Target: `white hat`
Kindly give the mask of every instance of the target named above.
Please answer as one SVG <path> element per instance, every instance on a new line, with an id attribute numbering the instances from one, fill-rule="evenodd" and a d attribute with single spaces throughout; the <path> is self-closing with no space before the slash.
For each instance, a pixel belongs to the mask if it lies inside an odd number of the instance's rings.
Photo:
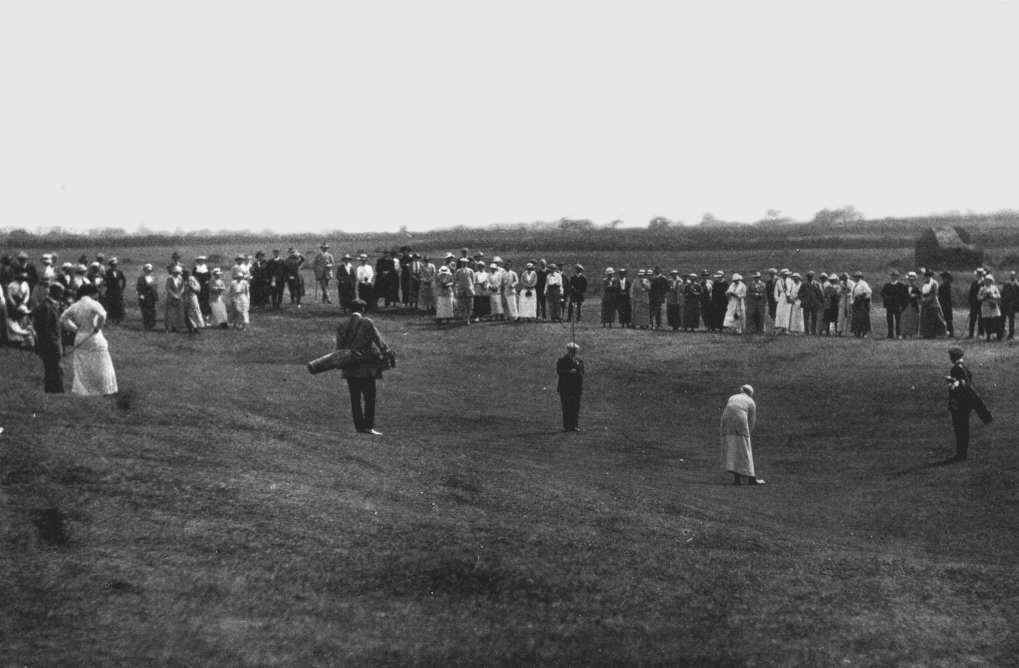
<path id="1" fill-rule="evenodd" d="M 734 273 L 731 280 L 734 281 L 740 281 L 743 279 L 742 275 L 738 273 Z"/>
<path id="2" fill-rule="evenodd" d="M 610 274 L 614 273 L 614 269 L 611 267 L 607 267 L 604 273 L 606 274 Z"/>
<path id="3" fill-rule="evenodd" d="M 754 394 L 754 389 L 750 384 L 745 384 L 740 387 L 741 391 L 748 395 L 752 397 Z"/>
<path id="4" fill-rule="evenodd" d="M 569 350 L 574 350 L 579 351 L 580 348 L 579 345 L 574 342 L 570 342 L 566 344 L 566 348 Z"/>

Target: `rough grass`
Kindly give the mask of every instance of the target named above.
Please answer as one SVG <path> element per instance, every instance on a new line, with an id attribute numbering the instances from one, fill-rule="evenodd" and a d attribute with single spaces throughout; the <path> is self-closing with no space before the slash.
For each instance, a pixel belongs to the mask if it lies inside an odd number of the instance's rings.
<path id="1" fill-rule="evenodd" d="M 739 340 L 717 335 L 604 330 L 586 323 L 576 331 L 588 369 L 581 434 L 560 434 L 552 368 L 569 333 L 560 325 L 481 325 L 437 332 L 425 318 L 378 316 L 377 321 L 401 359 L 381 384 L 379 426 L 386 436 L 373 439 L 353 433 L 345 389 L 337 375 L 309 376 L 302 363 L 328 349 L 337 317 L 320 306 L 278 315 L 258 315 L 248 332 L 208 331 L 196 339 L 141 332 L 136 314 L 108 333 L 123 392 L 119 401 L 41 395 L 41 365 L 29 354 L 0 350 L 3 396 L 0 412 L 0 541 L 0 654 L 6 663 L 522 663 L 656 662 L 958 665 L 966 662 L 1008 664 L 1015 658 L 1016 416 L 1011 404 L 1019 387 L 1015 347 L 970 344 L 967 357 L 997 419 L 992 428 L 975 427 L 971 461 L 965 465 L 933 466 L 952 451 L 943 384 L 949 342 L 790 338 Z M 733 488 L 718 467 L 717 419 L 726 396 L 743 381 L 757 387 L 761 418 L 754 445 L 765 488 Z"/>

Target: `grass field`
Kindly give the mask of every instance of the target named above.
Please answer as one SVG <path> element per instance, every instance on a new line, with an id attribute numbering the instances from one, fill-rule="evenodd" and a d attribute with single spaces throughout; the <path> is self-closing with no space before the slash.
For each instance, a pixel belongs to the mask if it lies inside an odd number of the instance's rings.
<path id="1" fill-rule="evenodd" d="M 247 332 L 204 331 L 198 338 L 141 332 L 137 312 L 108 334 L 123 394 L 118 401 L 42 395 L 40 362 L 30 354 L 0 349 L 3 401 L 0 407 L 0 526 L 2 530 L 0 652 L 4 664 L 135 663 L 224 664 L 393 662 L 462 663 L 579 663 L 642 662 L 959 665 L 1015 663 L 1016 415 L 1012 407 L 1019 388 L 1016 348 L 999 344 L 967 344 L 969 363 L 997 422 L 976 427 L 968 464 L 934 466 L 953 451 L 943 386 L 949 342 L 795 338 L 741 340 L 719 335 L 607 330 L 586 322 L 576 330 L 588 371 L 580 434 L 560 434 L 553 365 L 569 335 L 562 325 L 480 325 L 438 332 L 425 317 L 382 315 L 375 319 L 400 358 L 381 384 L 377 439 L 352 432 L 346 390 L 337 374 L 310 377 L 302 363 L 329 350 L 338 314 L 318 305 L 276 315 L 257 314 Z M 756 386 L 760 420 L 753 444 L 765 487 L 732 487 L 718 464 L 717 420 L 726 397 L 744 381 Z"/>

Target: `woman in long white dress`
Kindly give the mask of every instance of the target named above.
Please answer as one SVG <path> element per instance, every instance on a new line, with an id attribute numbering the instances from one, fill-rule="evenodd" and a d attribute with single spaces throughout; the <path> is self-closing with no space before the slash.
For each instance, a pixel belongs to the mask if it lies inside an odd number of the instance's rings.
<path id="1" fill-rule="evenodd" d="M 229 292 L 231 304 L 231 314 L 233 325 L 236 329 L 245 329 L 249 322 L 250 300 L 250 290 L 247 274 L 242 268 L 234 267 Z"/>
<path id="2" fill-rule="evenodd" d="M 798 273 L 794 273 L 787 284 L 786 297 L 786 301 L 789 302 L 789 322 L 788 331 L 791 333 L 805 333 L 803 312 L 799 293 L 803 286 L 802 281 L 802 276 Z"/>
<path id="3" fill-rule="evenodd" d="M 791 272 L 787 269 L 782 269 L 779 276 L 774 283 L 774 291 L 773 296 L 776 303 L 776 312 L 774 322 L 774 329 L 776 333 L 784 333 L 788 331 L 789 325 L 791 307 L 791 303 L 786 299 L 788 286 L 790 282 L 789 276 Z"/>
<path id="4" fill-rule="evenodd" d="M 721 440 L 721 457 L 724 470 L 733 474 L 733 484 L 740 485 L 744 477 L 748 485 L 764 484 L 764 480 L 758 479 L 756 475 L 751 444 L 751 433 L 756 423 L 756 405 L 753 398 L 754 390 L 750 385 L 743 385 L 738 393 L 729 397 L 722 413 L 720 428 Z"/>
<path id="5" fill-rule="evenodd" d="M 747 287 L 740 274 L 737 273 L 732 275 L 732 280 L 726 292 L 728 299 L 727 307 L 723 323 L 723 327 L 731 329 L 737 334 L 742 334 L 744 329 L 746 306 Z"/>
<path id="6" fill-rule="evenodd" d="M 502 295 L 502 278 L 503 270 L 494 262 L 490 264 L 487 282 L 489 300 L 490 304 L 490 315 L 493 320 L 504 320 L 504 313 Z"/>
<path id="7" fill-rule="evenodd" d="M 228 311 L 225 299 L 225 294 L 227 290 L 226 284 L 222 278 L 222 273 L 221 268 L 217 267 L 212 270 L 212 277 L 209 284 L 209 303 L 211 314 L 211 326 L 226 329 L 229 325 Z"/>
<path id="8" fill-rule="evenodd" d="M 516 287 L 519 281 L 517 273 L 507 264 L 502 273 L 501 293 L 504 300 L 506 317 L 510 321 L 514 321 L 518 320 L 517 297 Z"/>
<path id="9" fill-rule="evenodd" d="M 94 285 L 86 285 L 81 288 L 78 300 L 64 311 L 59 320 L 62 328 L 75 332 L 74 347 L 71 352 L 73 374 L 72 393 L 85 396 L 115 394 L 118 390 L 115 372 L 109 352 L 107 341 L 102 331 L 107 318 L 106 311 L 95 298 L 98 292 Z"/>
<path id="10" fill-rule="evenodd" d="M 518 319 L 534 321 L 537 317 L 537 272 L 535 271 L 533 262 L 527 262 L 524 271 L 521 272 L 519 280 L 520 290 L 518 297 Z"/>
<path id="11" fill-rule="evenodd" d="M 454 280 L 452 272 L 447 265 L 442 265 L 437 270 L 435 282 L 435 317 L 438 324 L 442 325 L 448 322 L 454 318 L 454 306 L 455 302 L 454 291 Z"/>

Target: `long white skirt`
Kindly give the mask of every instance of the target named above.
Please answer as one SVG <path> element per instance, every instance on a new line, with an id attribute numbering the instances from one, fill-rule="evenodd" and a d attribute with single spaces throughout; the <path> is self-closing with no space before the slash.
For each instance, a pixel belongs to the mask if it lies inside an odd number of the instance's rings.
<path id="1" fill-rule="evenodd" d="M 250 299 L 248 294 L 238 294 L 233 297 L 232 303 L 234 320 L 234 324 L 249 324 Z"/>
<path id="2" fill-rule="evenodd" d="M 218 327 L 228 323 L 228 317 L 227 306 L 221 294 L 210 298 L 211 318 L 211 326 Z"/>
<path id="3" fill-rule="evenodd" d="M 518 318 L 517 307 L 517 297 L 515 292 L 511 290 L 504 296 L 505 304 L 505 312 L 509 320 L 515 320 Z"/>
<path id="4" fill-rule="evenodd" d="M 71 391 L 75 394 L 90 396 L 115 394 L 118 390 L 115 372 L 108 349 L 108 344 L 104 334 L 100 331 L 86 340 L 87 334 L 78 333 L 75 344 L 84 341 L 80 347 L 75 347 L 72 353 L 72 362 L 73 378 Z"/>
<path id="5" fill-rule="evenodd" d="M 750 436 L 735 434 L 722 434 L 722 460 L 724 470 L 746 476 L 755 477 L 755 473 Z"/>
<path id="6" fill-rule="evenodd" d="M 789 329 L 790 324 L 791 304 L 782 296 L 777 302 L 776 309 L 776 313 L 774 321 L 774 328 L 779 329 Z"/>
<path id="7" fill-rule="evenodd" d="M 503 302 L 501 293 L 490 293 L 490 306 L 492 315 L 503 315 Z"/>
<path id="8" fill-rule="evenodd" d="M 454 317 L 454 298 L 450 295 L 439 295 L 436 299 L 436 311 L 435 315 L 436 319 L 450 319 Z"/>
<path id="9" fill-rule="evenodd" d="M 518 301 L 517 314 L 519 318 L 537 319 L 536 310 L 537 301 L 535 289 L 531 289 L 531 296 L 527 296 L 527 289 L 525 288 L 519 292 Z"/>
<path id="10" fill-rule="evenodd" d="M 730 298 L 724 317 L 723 323 L 723 327 L 728 328 L 733 328 L 739 333 L 743 332 L 745 313 L 746 309 L 743 300 Z"/>
<path id="11" fill-rule="evenodd" d="M 802 333 L 805 331 L 803 313 L 802 307 L 798 304 L 790 304 L 789 322 L 788 329 L 791 332 Z"/>

